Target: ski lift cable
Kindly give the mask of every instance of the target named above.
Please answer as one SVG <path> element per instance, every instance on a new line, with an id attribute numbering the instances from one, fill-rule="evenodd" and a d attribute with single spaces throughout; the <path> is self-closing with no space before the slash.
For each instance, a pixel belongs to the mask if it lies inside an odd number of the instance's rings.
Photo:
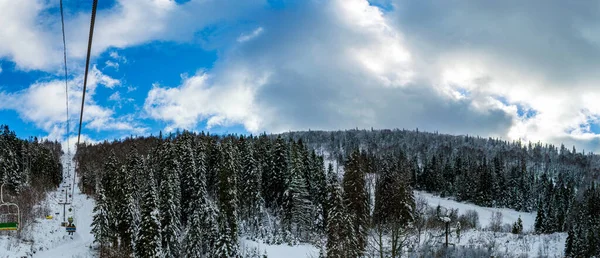
<path id="1" fill-rule="evenodd" d="M 68 152 L 67 152 L 70 156 L 70 142 L 69 144 L 70 138 L 69 140 L 70 132 L 70 128 L 69 105 L 68 82 L 67 56 L 66 47 L 65 30 L 64 21 L 63 4 L 63 0 L 60 0 L 60 6 L 61 22 L 62 34 L 63 46 L 63 50 L 64 56 L 63 54 L 64 66 L 65 87 L 66 101 L 66 108 L 67 122 L 66 126 L 67 136 L 67 148 Z"/>
<path id="2" fill-rule="evenodd" d="M 93 35 L 97 6 L 98 0 L 93 0 L 91 17 L 88 44 L 86 61 L 84 77 L 84 81 L 82 98 L 80 116 L 79 121 L 79 125 L 77 141 L 77 147 L 80 143 L 82 124 L 83 114 L 84 110 L 85 96 L 87 86 L 87 82 L 89 67 Z M 73 176 L 72 195 L 74 195 L 74 192 L 76 180 L 76 169 Z"/>

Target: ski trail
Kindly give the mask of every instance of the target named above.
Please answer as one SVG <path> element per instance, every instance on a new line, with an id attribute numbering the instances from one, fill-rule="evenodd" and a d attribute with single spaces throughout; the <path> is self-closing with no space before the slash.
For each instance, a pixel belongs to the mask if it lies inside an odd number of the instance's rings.
<path id="1" fill-rule="evenodd" d="M 46 220 L 40 221 L 33 226 L 32 231 L 34 243 L 32 247 L 33 257 L 42 257 L 46 258 L 61 257 L 92 257 L 96 255 L 91 249 L 94 239 L 93 235 L 90 233 L 93 214 L 94 200 L 80 192 L 79 188 L 75 187 L 74 193 L 71 206 L 73 210 L 72 214 L 67 211 L 67 216 L 73 216 L 77 231 L 70 237 L 64 227 L 59 226 L 62 219 L 63 206 L 58 204 L 57 200 L 64 200 L 64 194 L 60 189 L 70 190 L 67 186 L 72 183 L 72 179 L 65 179 L 57 191 L 49 195 L 55 198 L 48 198 L 49 205 L 53 213 L 60 212 L 54 220 Z M 61 161 L 65 170 L 68 168 L 67 163 L 73 156 L 63 155 Z M 71 170 L 64 174 L 74 175 L 74 167 L 71 167 Z"/>

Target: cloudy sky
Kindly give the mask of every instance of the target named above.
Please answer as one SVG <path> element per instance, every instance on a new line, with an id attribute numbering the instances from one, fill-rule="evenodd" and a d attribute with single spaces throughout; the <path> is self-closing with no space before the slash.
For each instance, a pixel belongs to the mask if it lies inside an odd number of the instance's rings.
<path id="1" fill-rule="evenodd" d="M 600 4 L 592 1 L 553 1 L 321 0 L 99 0 L 93 46 L 89 86 L 85 106 L 83 134 L 86 140 L 99 140 L 185 129 L 240 133 L 277 132 L 312 129 L 401 128 L 517 139 L 575 146 L 580 150 L 600 152 Z M 0 0 L 0 123 L 8 124 L 22 137 L 35 136 L 66 140 L 66 97 L 63 76 L 62 41 L 58 0 Z M 91 1 L 64 0 L 69 78 L 68 82 L 71 128 L 74 132 L 79 115 Z"/>

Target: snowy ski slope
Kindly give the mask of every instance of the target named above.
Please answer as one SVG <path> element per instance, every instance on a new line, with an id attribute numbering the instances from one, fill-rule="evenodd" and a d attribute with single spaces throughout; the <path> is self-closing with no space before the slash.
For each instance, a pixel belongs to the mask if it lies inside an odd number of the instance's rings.
<path id="1" fill-rule="evenodd" d="M 63 206 L 58 204 L 65 199 L 63 189 L 67 192 L 67 185 L 72 184 L 72 180 L 68 180 L 55 191 L 49 193 L 45 201 L 40 205 L 48 207 L 54 217 L 50 221 L 42 217 L 23 230 L 23 235 L 21 241 L 13 236 L 4 236 L 0 237 L 0 258 L 27 257 L 53 258 L 56 257 L 93 257 L 94 255 L 90 248 L 94 238 L 90 231 L 90 227 L 92 220 L 92 212 L 94 205 L 94 200 L 81 193 L 76 186 L 71 206 L 73 210 L 72 214 L 67 211 L 66 217 L 73 216 L 77 231 L 73 236 L 69 236 L 64 227 L 59 226 L 63 218 Z M 67 172 L 67 162 L 73 157 L 64 155 L 61 160 L 66 173 L 73 175 L 74 168 Z M 56 215 L 57 212 L 61 214 Z"/>

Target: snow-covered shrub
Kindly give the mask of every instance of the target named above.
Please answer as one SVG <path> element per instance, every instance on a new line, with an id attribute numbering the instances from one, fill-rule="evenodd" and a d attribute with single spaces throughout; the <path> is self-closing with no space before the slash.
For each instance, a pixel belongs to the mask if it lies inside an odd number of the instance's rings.
<path id="1" fill-rule="evenodd" d="M 476 210 L 468 210 L 464 213 L 466 214 L 460 215 L 458 218 L 458 222 L 459 220 L 462 229 L 465 230 L 478 228 L 479 224 L 479 216 Z"/>
<path id="2" fill-rule="evenodd" d="M 503 216 L 501 212 L 495 211 L 497 212 L 493 212 L 492 215 L 489 226 L 489 230 L 490 230 L 494 232 L 498 232 L 502 231 L 502 218 Z"/>

